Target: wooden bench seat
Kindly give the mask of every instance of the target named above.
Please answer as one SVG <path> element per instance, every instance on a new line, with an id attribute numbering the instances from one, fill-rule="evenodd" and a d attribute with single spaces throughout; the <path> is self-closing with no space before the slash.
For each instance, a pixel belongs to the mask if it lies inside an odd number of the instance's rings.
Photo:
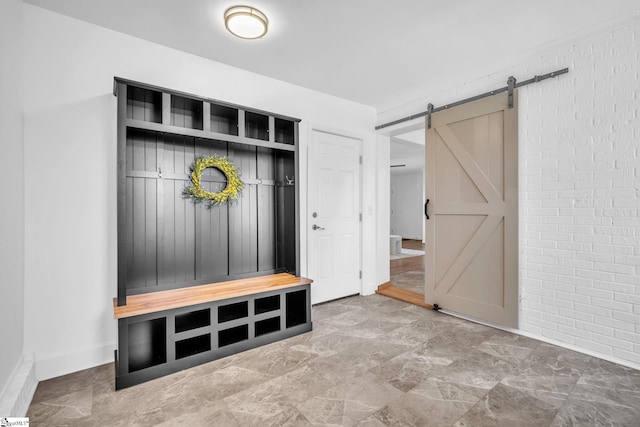
<path id="1" fill-rule="evenodd" d="M 297 277 L 287 273 L 276 274 L 196 286 L 128 296 L 126 305 L 118 307 L 116 298 L 113 299 L 114 309 L 114 318 L 119 319 L 183 307 L 269 291 L 313 283 L 312 280 L 302 277 Z"/>

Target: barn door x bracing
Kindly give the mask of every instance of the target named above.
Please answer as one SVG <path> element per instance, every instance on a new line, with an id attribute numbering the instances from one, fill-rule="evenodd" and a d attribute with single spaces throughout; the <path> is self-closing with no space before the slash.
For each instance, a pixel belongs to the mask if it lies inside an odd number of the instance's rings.
<path id="1" fill-rule="evenodd" d="M 426 131 L 426 196 L 429 200 L 426 227 L 427 248 L 426 252 L 425 301 L 430 304 L 437 304 L 444 309 L 502 325 L 516 328 L 518 324 L 518 271 L 517 100 L 513 108 L 507 107 L 507 94 L 503 93 L 434 114 L 432 118 L 432 128 Z"/>

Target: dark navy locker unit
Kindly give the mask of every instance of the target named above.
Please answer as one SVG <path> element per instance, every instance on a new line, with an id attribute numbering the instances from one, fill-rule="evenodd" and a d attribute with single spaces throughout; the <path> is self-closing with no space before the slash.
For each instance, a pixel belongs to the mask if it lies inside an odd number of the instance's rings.
<path id="1" fill-rule="evenodd" d="M 114 92 L 117 98 L 118 256 L 118 294 L 114 301 L 114 313 L 118 319 L 118 349 L 116 353 L 116 387 L 121 388 L 250 348 L 311 330 L 309 280 L 299 277 L 299 258 L 298 119 L 274 114 L 115 77 Z M 210 207 L 195 202 L 183 194 L 190 185 L 190 169 L 197 157 L 225 156 L 237 169 L 245 186 L 237 200 Z M 219 192 L 226 187 L 226 177 L 219 169 L 207 168 L 202 172 L 201 185 L 206 191 Z M 178 289 L 204 290 L 209 293 L 193 299 L 194 305 L 168 309 L 166 303 Z M 237 297 L 232 291 L 222 298 L 214 284 L 249 284 L 253 293 Z M 130 315 L 128 298 L 135 297 L 153 309 L 149 313 Z M 276 290 L 258 285 L 279 282 Z"/>

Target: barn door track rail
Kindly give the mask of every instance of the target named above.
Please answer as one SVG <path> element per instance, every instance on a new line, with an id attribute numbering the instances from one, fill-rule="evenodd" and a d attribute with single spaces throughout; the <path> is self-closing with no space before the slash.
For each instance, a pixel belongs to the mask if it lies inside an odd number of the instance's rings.
<path id="1" fill-rule="evenodd" d="M 511 75 L 507 80 L 507 86 L 481 94 L 435 108 L 433 104 L 429 103 L 426 111 L 409 116 L 376 126 L 374 130 L 378 130 L 421 117 L 427 116 L 427 128 L 431 128 L 431 115 L 440 111 L 455 107 L 467 103 L 508 91 L 508 98 L 509 108 L 513 108 L 513 93 L 514 89 L 524 86 L 568 73 L 568 67 L 542 75 L 537 75 L 530 79 L 519 82 Z"/>

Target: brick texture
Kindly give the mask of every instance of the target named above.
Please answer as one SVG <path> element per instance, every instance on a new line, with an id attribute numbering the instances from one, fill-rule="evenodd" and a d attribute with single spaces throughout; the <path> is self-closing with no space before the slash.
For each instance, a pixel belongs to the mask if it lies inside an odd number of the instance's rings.
<path id="1" fill-rule="evenodd" d="M 524 75 L 567 66 L 571 72 L 553 81 L 525 87 L 520 90 L 521 107 L 519 112 L 521 240 L 520 329 L 608 356 L 636 363 L 640 360 L 638 318 L 633 316 L 640 308 L 640 148 L 640 21 L 636 20 L 578 42 L 517 68 Z M 547 274 L 537 280 L 532 280 L 541 270 Z M 546 307 L 554 307 L 558 310 L 550 315 Z M 534 256 L 527 248 L 540 248 Z M 540 288 L 546 291 L 540 298 Z"/>
<path id="2" fill-rule="evenodd" d="M 520 261 L 520 329 L 527 333 L 555 340 L 607 357 L 627 361 L 635 367 L 640 364 L 640 19 L 636 16 L 590 35 L 547 49 L 547 53 L 529 57 L 521 64 L 452 89 L 430 95 L 427 100 L 437 106 L 503 86 L 510 75 L 523 79 L 568 67 L 568 74 L 519 89 Z"/>

